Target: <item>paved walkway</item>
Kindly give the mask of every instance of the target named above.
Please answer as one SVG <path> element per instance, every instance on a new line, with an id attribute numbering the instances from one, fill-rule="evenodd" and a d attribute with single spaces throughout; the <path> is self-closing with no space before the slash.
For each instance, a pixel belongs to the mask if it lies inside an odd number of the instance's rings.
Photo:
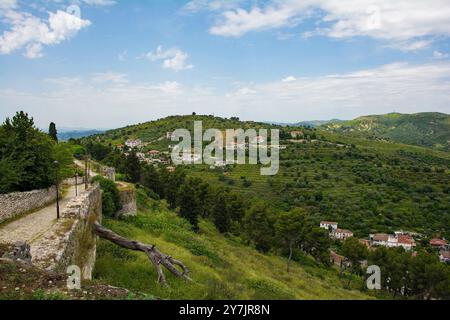
<path id="1" fill-rule="evenodd" d="M 11 243 L 20 241 L 24 241 L 31 245 L 49 230 L 50 230 L 53 225 L 56 221 L 57 213 L 56 206 L 56 202 L 47 207 L 25 216 L 6 225 L 0 228 L 0 242 Z M 62 200 L 60 198 L 60 213 L 64 209 L 68 202 L 75 197 L 75 186 L 71 186 Z M 78 186 L 78 195 L 85 190 L 84 184 Z"/>

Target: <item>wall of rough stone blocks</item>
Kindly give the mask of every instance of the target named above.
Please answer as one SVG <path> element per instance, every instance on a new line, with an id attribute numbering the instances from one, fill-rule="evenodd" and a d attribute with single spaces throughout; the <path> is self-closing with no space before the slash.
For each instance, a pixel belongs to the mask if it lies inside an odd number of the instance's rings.
<path id="1" fill-rule="evenodd" d="M 20 192 L 5 194 L 0 194 L 0 223 L 10 219 L 16 218 L 22 215 L 33 211 L 37 209 L 45 206 L 55 201 L 56 197 L 56 189 L 57 188 L 53 187 L 48 189 L 37 190 L 26 192 Z"/>
<path id="2" fill-rule="evenodd" d="M 116 218 L 131 216 L 136 216 L 137 214 L 136 191 L 134 186 L 130 184 L 122 182 L 117 183 L 119 191 L 120 199 L 122 205 L 122 209 L 116 213 Z"/>
<path id="3" fill-rule="evenodd" d="M 79 185 L 83 185 L 84 183 L 85 178 L 83 177 L 78 177 L 76 180 L 75 177 L 73 177 L 68 179 L 67 179 L 63 181 L 63 185 L 70 186 L 75 186 L 75 184 Z"/>
<path id="4" fill-rule="evenodd" d="M 91 279 L 96 259 L 96 246 L 97 238 L 92 231 L 92 227 L 95 222 L 101 222 L 102 208 L 101 192 L 99 186 L 95 185 L 71 201 L 61 213 L 62 218 L 47 232 L 37 246 L 31 248 L 32 263 L 37 266 L 47 270 L 51 270 L 64 273 L 69 266 L 74 265 L 80 267 L 83 279 Z"/>

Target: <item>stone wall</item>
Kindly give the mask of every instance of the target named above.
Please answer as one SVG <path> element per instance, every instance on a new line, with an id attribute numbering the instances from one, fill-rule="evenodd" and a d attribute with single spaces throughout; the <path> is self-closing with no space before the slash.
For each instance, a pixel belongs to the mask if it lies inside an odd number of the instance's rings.
<path id="1" fill-rule="evenodd" d="M 102 165 L 96 162 L 91 162 L 92 168 L 94 171 L 98 173 L 102 176 L 114 182 L 116 181 L 116 170 L 115 168 Z"/>
<path id="2" fill-rule="evenodd" d="M 96 246 L 97 238 L 92 231 L 92 226 L 96 221 L 101 222 L 102 209 L 101 194 L 100 188 L 97 185 L 92 187 L 70 202 L 62 212 L 62 217 L 44 236 L 36 246 L 32 246 L 31 252 L 33 264 L 47 270 L 52 270 L 60 272 L 65 272 L 68 266 L 77 265 L 81 269 L 83 279 L 91 279 L 96 257 Z"/>
<path id="3" fill-rule="evenodd" d="M 56 186 L 48 189 L 36 190 L 28 192 L 20 192 L 5 194 L 0 194 L 0 223 L 1 223 L 7 220 L 12 219 L 45 206 L 56 200 Z"/>
<path id="4" fill-rule="evenodd" d="M 68 186 L 75 186 L 75 184 L 79 185 L 83 185 L 84 183 L 85 178 L 83 177 L 78 177 L 76 180 L 75 177 L 74 177 L 64 180 L 62 184 Z"/>
<path id="5" fill-rule="evenodd" d="M 120 211 L 116 213 L 116 218 L 131 216 L 137 216 L 136 191 L 133 185 L 122 182 L 118 182 L 117 185 L 119 190 L 122 207 Z"/>

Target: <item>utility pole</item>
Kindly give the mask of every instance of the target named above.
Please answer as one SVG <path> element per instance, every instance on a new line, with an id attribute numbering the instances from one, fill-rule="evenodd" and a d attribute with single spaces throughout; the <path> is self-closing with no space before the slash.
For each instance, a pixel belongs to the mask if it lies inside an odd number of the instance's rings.
<path id="1" fill-rule="evenodd" d="M 59 200 L 59 176 L 58 178 L 59 163 L 60 162 L 56 161 L 54 163 L 56 170 L 56 192 L 57 210 L 57 218 L 59 221 L 60 217 L 60 213 Z"/>
<path id="2" fill-rule="evenodd" d="M 85 190 L 89 189 L 88 188 L 88 183 L 89 179 L 88 174 L 88 155 L 85 155 Z"/>
<path id="3" fill-rule="evenodd" d="M 75 176 L 75 194 L 77 198 L 78 195 L 78 178 L 77 180 L 78 176 L 78 171 L 76 171 Z"/>
<path id="4" fill-rule="evenodd" d="M 91 156 L 89 153 L 88 160 L 88 175 L 89 179 L 88 180 L 88 184 L 90 184 L 91 176 L 91 167 L 92 165 Z"/>

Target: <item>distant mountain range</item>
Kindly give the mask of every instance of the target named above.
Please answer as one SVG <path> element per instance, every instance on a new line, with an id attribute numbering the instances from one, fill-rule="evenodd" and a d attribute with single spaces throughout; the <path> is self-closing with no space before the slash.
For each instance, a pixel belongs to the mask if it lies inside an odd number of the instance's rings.
<path id="1" fill-rule="evenodd" d="M 383 115 L 377 115 L 365 116 L 349 121 L 331 121 L 321 125 L 320 127 L 325 130 L 374 139 L 381 139 L 408 144 L 432 148 L 441 150 L 450 151 L 450 115 L 442 113 L 438 113 L 426 112 L 428 113 L 406 114 L 394 113 Z"/>
<path id="2" fill-rule="evenodd" d="M 337 119 L 334 119 L 330 120 L 319 120 L 305 121 L 299 122 L 294 124 L 294 126 L 301 126 L 314 128 L 318 127 L 331 123 L 336 123 L 344 121 L 342 120 Z"/>
<path id="3" fill-rule="evenodd" d="M 77 139 L 93 135 L 100 134 L 105 132 L 105 130 L 89 129 L 76 129 L 68 130 L 60 129 L 58 132 L 58 139 L 62 141 L 66 141 L 70 139 Z"/>
<path id="4" fill-rule="evenodd" d="M 266 121 L 265 123 L 276 125 L 285 126 L 291 126 L 295 127 L 300 126 L 314 128 L 333 122 L 333 123 L 342 121 L 344 120 L 335 119 L 331 119 L 333 120 L 318 120 L 304 121 L 296 123 L 289 123 Z"/>

